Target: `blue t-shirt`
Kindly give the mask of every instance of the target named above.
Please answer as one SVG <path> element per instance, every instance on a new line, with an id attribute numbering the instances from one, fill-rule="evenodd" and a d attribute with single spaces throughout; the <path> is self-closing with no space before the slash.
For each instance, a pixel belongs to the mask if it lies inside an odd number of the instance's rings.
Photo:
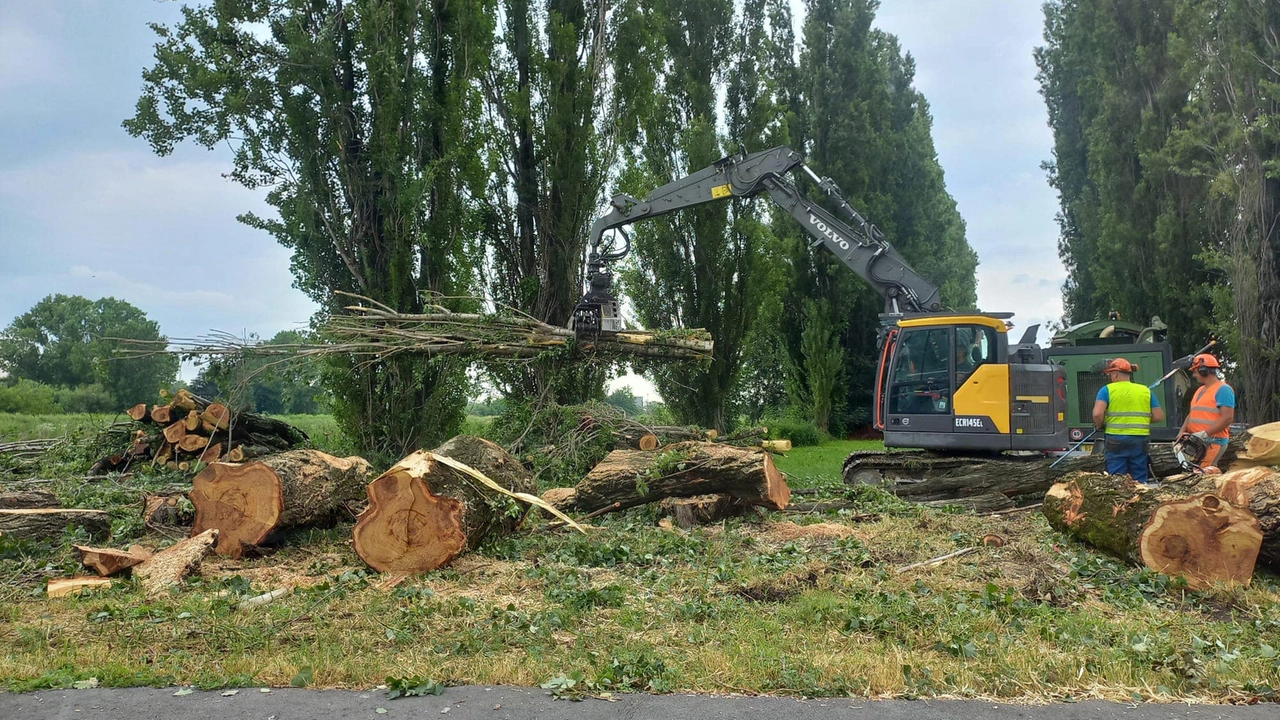
<path id="1" fill-rule="evenodd" d="M 1235 408 L 1236 400 L 1234 390 L 1224 382 L 1219 384 L 1215 394 L 1215 404 L 1219 407 Z"/>
<path id="2" fill-rule="evenodd" d="M 1103 386 L 1100 390 L 1096 399 L 1109 404 L 1109 395 L 1108 386 Z M 1159 408 L 1160 406 L 1157 396 L 1152 392 L 1151 399 L 1151 408 Z M 1231 395 L 1232 408 L 1234 405 L 1234 394 Z M 1219 390 L 1219 398 L 1221 398 L 1221 393 Z M 1230 392 L 1230 387 L 1226 389 Z"/>

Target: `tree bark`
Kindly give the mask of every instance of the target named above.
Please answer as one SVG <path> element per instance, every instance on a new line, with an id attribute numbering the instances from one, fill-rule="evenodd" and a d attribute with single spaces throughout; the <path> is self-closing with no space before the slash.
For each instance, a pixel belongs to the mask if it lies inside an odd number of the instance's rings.
<path id="1" fill-rule="evenodd" d="M 92 536 L 107 536 L 110 532 L 110 519 L 107 512 L 99 510 L 77 509 L 0 509 L 0 536 L 25 539 L 49 539 L 61 537 L 68 526 L 73 524 L 85 528 Z"/>
<path id="2" fill-rule="evenodd" d="M 717 523 L 730 518 L 742 516 L 753 506 L 740 499 L 729 495 L 718 494 L 681 498 L 666 498 L 659 504 L 659 513 L 664 516 L 670 516 L 677 527 L 688 528 Z"/>
<path id="3" fill-rule="evenodd" d="M 791 495 L 783 474 L 776 469 L 769 453 L 726 445 L 700 442 L 682 442 L 654 451 L 614 450 L 576 486 L 573 508 L 580 512 L 589 512 L 617 504 L 623 509 L 672 497 L 688 497 L 711 494 L 728 494 L 751 504 L 777 510 L 786 507 Z"/>
<path id="4" fill-rule="evenodd" d="M 54 494 L 46 491 L 15 491 L 0 493 L 0 509 L 23 509 L 46 508 L 60 508 L 60 503 Z"/>
<path id="5" fill-rule="evenodd" d="M 865 484 L 880 486 L 906 501 L 932 506 L 959 506 L 975 512 L 992 512 L 1038 501 L 1053 483 L 1049 468 L 1050 460 L 980 460 L 968 458 L 956 458 L 928 466 L 923 463 L 915 466 L 909 462 L 901 467 L 879 469 L 845 465 L 845 482 L 852 485 Z M 893 454 L 887 454 L 885 459 L 893 458 Z"/>
<path id="6" fill-rule="evenodd" d="M 355 550 L 365 562 L 379 572 L 422 572 L 442 567 L 468 549 L 490 537 L 514 531 L 525 511 L 515 501 L 440 461 L 439 455 L 461 462 L 513 492 L 536 494 L 536 485 L 530 473 L 518 461 L 499 446 L 481 438 L 460 435 L 430 452 L 419 451 L 405 458 L 367 486 L 369 508 L 360 516 L 353 533 Z"/>
<path id="7" fill-rule="evenodd" d="M 194 478 L 190 499 L 197 510 L 192 535 L 214 528 L 219 530 L 216 553 L 240 558 L 246 548 L 261 544 L 274 529 L 331 525 L 353 503 L 362 498 L 369 473 L 369 463 L 360 457 L 337 458 L 315 450 L 296 450 L 269 456 L 245 464 L 213 463 Z"/>
<path id="8" fill-rule="evenodd" d="M 1077 472 L 1054 485 L 1046 494 L 1042 511 L 1051 526 L 1120 559 L 1170 575 L 1185 577 L 1190 587 L 1202 588 L 1217 582 L 1249 583 L 1263 538 L 1258 522 L 1248 510 L 1239 508 L 1210 493 L 1199 493 L 1174 483 L 1158 489 L 1143 489 L 1128 478 Z"/>
<path id="9" fill-rule="evenodd" d="M 1248 509 L 1257 518 L 1263 538 L 1259 555 L 1259 561 L 1271 568 L 1280 570 L 1280 471 L 1269 467 L 1254 467 L 1229 472 L 1216 476 L 1205 476 L 1212 479 L 1216 493 L 1235 506 Z"/>

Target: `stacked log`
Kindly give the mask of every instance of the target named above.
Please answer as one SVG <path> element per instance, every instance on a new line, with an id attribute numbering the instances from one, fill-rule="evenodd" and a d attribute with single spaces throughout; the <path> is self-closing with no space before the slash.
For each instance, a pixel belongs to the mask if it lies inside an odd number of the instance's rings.
<path id="1" fill-rule="evenodd" d="M 1044 499 L 1043 512 L 1051 526 L 1120 559 L 1169 575 L 1184 577 L 1191 588 L 1202 588 L 1219 582 L 1249 584 L 1264 539 L 1258 521 L 1248 509 L 1237 506 L 1195 484 L 1168 483 L 1157 489 L 1142 487 L 1126 476 L 1111 476 L 1094 473 L 1074 473 L 1051 487 Z"/>
<path id="2" fill-rule="evenodd" d="M 1235 506 L 1246 509 L 1256 517 L 1262 534 L 1262 541 L 1258 562 L 1280 571 L 1280 472 L 1274 468 L 1262 466 L 1234 470 L 1220 475 L 1197 477 L 1199 484 L 1197 488 L 1211 491 Z"/>
<path id="3" fill-rule="evenodd" d="M 458 436 L 432 451 L 418 451 L 403 459 L 367 486 L 368 507 L 360 516 L 353 533 L 355 550 L 366 563 L 379 572 L 417 573 L 440 568 L 489 537 L 512 532 L 522 519 L 523 509 L 513 506 L 511 498 L 489 487 L 455 465 L 461 463 L 511 492 L 530 494 L 536 492 L 536 483 L 521 463 L 496 444 L 478 437 Z"/>
<path id="4" fill-rule="evenodd" d="M 274 531 L 287 528 L 329 526 L 348 513 L 350 506 L 363 497 L 369 474 L 369 462 L 359 457 L 338 458 L 316 450 L 293 450 L 246 463 L 212 463 L 194 478 L 190 498 L 196 512 L 192 537 L 214 528 L 218 531 L 215 553 L 240 558 L 246 550 L 262 544 Z"/>
<path id="5" fill-rule="evenodd" d="M 234 412 L 225 405 L 198 397 L 185 390 L 179 390 L 164 404 L 149 406 L 140 404 L 127 409 L 126 414 L 140 426 L 134 430 L 127 448 L 103 458 L 93 466 L 90 475 L 121 471 L 143 464 L 186 472 L 223 459 L 239 462 L 271 453 L 285 451 L 310 440 L 303 431 L 284 422 L 251 412 Z"/>

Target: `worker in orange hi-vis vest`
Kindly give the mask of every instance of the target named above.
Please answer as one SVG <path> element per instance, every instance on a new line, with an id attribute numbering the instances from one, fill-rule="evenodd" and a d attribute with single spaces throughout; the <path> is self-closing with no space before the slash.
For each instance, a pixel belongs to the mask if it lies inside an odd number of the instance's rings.
<path id="1" fill-rule="evenodd" d="M 1229 428 L 1235 417 L 1236 400 L 1234 390 L 1219 378 L 1220 362 L 1215 356 L 1206 353 L 1195 356 L 1190 368 L 1200 386 L 1194 395 L 1188 415 L 1181 428 L 1179 437 L 1193 435 L 1206 442 L 1207 450 L 1201 464 L 1209 472 L 1217 472 L 1216 461 L 1229 442 Z"/>

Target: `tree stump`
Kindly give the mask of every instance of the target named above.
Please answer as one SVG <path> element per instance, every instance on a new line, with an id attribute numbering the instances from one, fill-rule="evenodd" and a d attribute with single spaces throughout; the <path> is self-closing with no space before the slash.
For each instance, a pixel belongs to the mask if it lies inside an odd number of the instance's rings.
<path id="1" fill-rule="evenodd" d="M 1043 513 L 1053 527 L 1127 562 L 1146 566 L 1161 573 L 1185 577 L 1190 587 L 1202 588 L 1216 582 L 1249 584 L 1263 538 L 1257 520 L 1249 511 L 1233 505 L 1210 493 L 1198 493 L 1173 485 L 1155 489 L 1143 489 L 1127 477 L 1077 472 L 1054 485 L 1045 496 Z"/>
<path id="2" fill-rule="evenodd" d="M 514 531 L 525 511 L 517 502 L 438 460 L 439 455 L 461 462 L 513 492 L 536 494 L 536 484 L 523 465 L 499 446 L 481 438 L 460 435 L 432 451 L 418 451 L 405 458 L 367 486 L 369 505 L 356 524 L 353 535 L 355 550 L 365 562 L 377 571 L 416 573 L 440 568 L 489 537 Z"/>
<path id="3" fill-rule="evenodd" d="M 686 529 L 720 522 L 729 518 L 742 516 L 753 507 L 744 501 L 730 495 L 719 494 L 680 498 L 666 498 L 659 505 L 659 514 L 665 516 L 670 516 L 677 527 Z"/>
<path id="4" fill-rule="evenodd" d="M 246 548 L 260 545 L 273 530 L 296 527 L 332 525 L 347 509 L 348 505 L 361 499 L 369 473 L 369 463 L 360 457 L 337 458 L 316 450 L 294 450 L 247 463 L 212 463 L 194 478 L 190 498 L 197 511 L 192 536 L 212 528 L 219 529 L 216 553 L 239 558 Z"/>
<path id="5" fill-rule="evenodd" d="M 25 539 L 49 539 L 61 537 L 69 525 L 76 525 L 85 528 L 92 536 L 107 536 L 110 532 L 110 518 L 107 512 L 99 510 L 77 509 L 8 509 L 0 510 L 0 536 Z"/>
<path id="6" fill-rule="evenodd" d="M 720 444 L 682 441 L 654 451 L 614 450 L 576 486 L 573 508 L 580 512 L 590 512 L 616 504 L 623 509 L 661 500 L 670 497 L 688 497 L 712 494 L 728 494 L 750 504 L 777 510 L 786 507 L 791 496 L 784 474 L 777 470 L 769 453 Z"/>

